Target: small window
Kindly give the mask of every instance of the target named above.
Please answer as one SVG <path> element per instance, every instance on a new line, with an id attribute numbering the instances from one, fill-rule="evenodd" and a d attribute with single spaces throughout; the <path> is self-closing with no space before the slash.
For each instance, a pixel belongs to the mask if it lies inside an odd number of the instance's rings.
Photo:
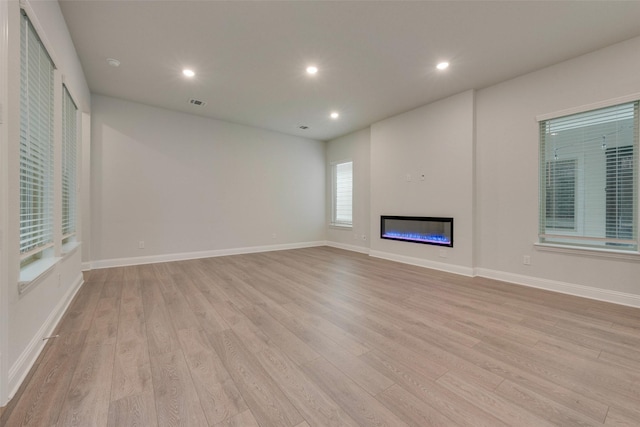
<path id="1" fill-rule="evenodd" d="M 637 101 L 571 115 L 540 121 L 540 213 L 539 238 L 541 243 L 547 243 L 595 248 L 638 251 L 638 160 L 639 104 Z"/>
<path id="2" fill-rule="evenodd" d="M 332 213 L 331 224 L 338 226 L 352 226 L 353 220 L 352 221 L 353 179 L 353 162 L 345 162 L 343 163 L 337 163 L 332 165 Z"/>

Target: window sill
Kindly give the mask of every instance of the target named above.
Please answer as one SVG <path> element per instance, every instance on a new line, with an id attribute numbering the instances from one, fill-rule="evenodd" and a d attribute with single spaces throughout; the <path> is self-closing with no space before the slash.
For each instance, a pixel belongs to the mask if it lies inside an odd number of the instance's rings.
<path id="1" fill-rule="evenodd" d="M 610 249 L 587 248 L 574 246 L 560 245 L 545 243 L 535 243 L 534 246 L 537 250 L 560 253 L 580 255 L 601 258 L 607 258 L 625 260 L 640 261 L 640 252 L 634 251 L 625 251 Z"/>
<path id="2" fill-rule="evenodd" d="M 62 257 L 66 257 L 71 255 L 81 246 L 81 242 L 68 242 L 70 243 L 63 244 L 62 247 Z"/>
<path id="3" fill-rule="evenodd" d="M 329 224 L 329 228 L 335 229 L 346 230 L 351 230 L 353 229 L 353 225 L 339 224 Z"/>
<path id="4" fill-rule="evenodd" d="M 23 295 L 28 290 L 43 280 L 50 275 L 60 258 L 52 257 L 49 257 L 36 261 L 21 269 L 18 284 L 18 291 L 19 295 Z"/>

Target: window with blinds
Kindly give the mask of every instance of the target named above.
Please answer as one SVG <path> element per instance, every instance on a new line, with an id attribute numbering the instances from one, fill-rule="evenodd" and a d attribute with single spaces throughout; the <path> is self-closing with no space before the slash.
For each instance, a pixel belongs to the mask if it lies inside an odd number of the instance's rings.
<path id="1" fill-rule="evenodd" d="M 352 226 L 352 211 L 353 189 L 353 162 L 345 162 L 332 165 L 332 217 L 331 224 L 339 226 Z"/>
<path id="2" fill-rule="evenodd" d="M 63 92 L 62 113 L 63 111 L 62 122 L 62 229 L 63 239 L 67 239 L 76 232 L 76 181 L 77 159 L 77 108 L 65 85 Z"/>
<path id="3" fill-rule="evenodd" d="M 23 259 L 31 257 L 52 244 L 53 238 L 53 192 L 54 128 L 54 65 L 27 16 L 23 13 L 21 17 L 21 54 L 20 58 L 21 70 L 20 100 L 20 251 Z"/>
<path id="4" fill-rule="evenodd" d="M 571 115 L 540 121 L 540 213 L 539 242 L 596 248 L 638 251 L 638 197 L 639 103 L 636 101 Z"/>

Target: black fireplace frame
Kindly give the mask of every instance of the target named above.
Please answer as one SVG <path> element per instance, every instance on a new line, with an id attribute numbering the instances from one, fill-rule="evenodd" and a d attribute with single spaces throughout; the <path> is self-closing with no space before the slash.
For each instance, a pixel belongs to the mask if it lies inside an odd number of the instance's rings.
<path id="1" fill-rule="evenodd" d="M 407 216 L 399 216 L 381 215 L 380 226 L 380 238 L 383 239 L 431 245 L 449 247 L 453 247 L 454 239 L 454 226 L 452 217 L 429 217 Z M 446 223 L 450 224 L 450 234 L 448 242 L 444 242 L 421 240 L 400 237 L 394 236 L 395 237 L 386 236 L 385 224 L 385 220 L 402 220 L 413 221 L 436 222 Z"/>

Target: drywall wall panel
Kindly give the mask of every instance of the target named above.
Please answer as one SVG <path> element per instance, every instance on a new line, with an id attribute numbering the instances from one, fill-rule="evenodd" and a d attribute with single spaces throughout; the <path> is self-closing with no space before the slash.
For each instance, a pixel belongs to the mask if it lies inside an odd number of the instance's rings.
<path id="1" fill-rule="evenodd" d="M 371 251 L 412 259 L 419 264 L 470 274 L 473 266 L 474 154 L 474 91 L 467 92 L 430 104 L 373 124 L 371 128 L 371 220 Z M 454 217 L 454 247 L 450 248 L 380 239 L 380 215 Z"/>
<path id="2" fill-rule="evenodd" d="M 325 143 L 152 107 L 108 97 L 94 95 L 92 99 L 92 136 L 91 159 L 92 201 L 92 260 L 126 259 L 162 255 L 318 241 L 324 241 L 325 197 Z"/>

